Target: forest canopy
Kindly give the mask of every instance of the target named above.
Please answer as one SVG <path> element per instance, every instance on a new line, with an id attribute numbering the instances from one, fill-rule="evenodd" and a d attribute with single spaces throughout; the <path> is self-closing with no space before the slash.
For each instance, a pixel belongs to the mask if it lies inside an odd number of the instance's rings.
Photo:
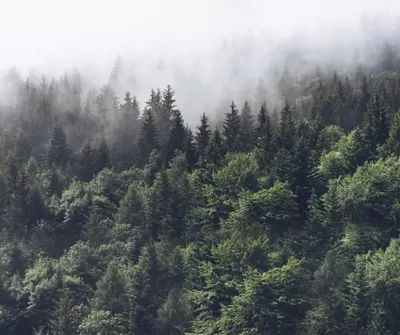
<path id="1" fill-rule="evenodd" d="M 116 62 L 109 79 L 99 90 L 83 91 L 81 74 L 77 71 L 37 82 L 21 78 L 16 71 L 10 71 L 8 79 L 15 93 L 15 104 L 1 104 L 0 160 L 0 334 L 21 335 L 80 334 L 84 335 L 213 334 L 394 334 L 400 333 L 400 239 L 400 55 L 394 45 L 386 43 L 376 63 L 347 70 L 325 68 L 296 77 L 286 66 L 281 72 L 277 100 L 269 100 L 268 90 L 261 77 L 255 94 L 240 104 L 234 97 L 215 118 L 202 112 L 195 127 L 186 123 L 173 87 L 154 88 L 145 103 L 128 90 L 121 99 L 117 93 L 120 59 Z"/>

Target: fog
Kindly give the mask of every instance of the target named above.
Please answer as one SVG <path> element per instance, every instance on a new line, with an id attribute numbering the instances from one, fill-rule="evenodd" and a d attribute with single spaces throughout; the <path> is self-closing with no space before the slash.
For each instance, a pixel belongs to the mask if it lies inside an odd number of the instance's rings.
<path id="1" fill-rule="evenodd" d="M 303 1 L 287 0 L 276 1 L 264 0 L 204 0 L 200 1 L 178 0 L 163 1 L 159 0 L 70 1 L 54 0 L 0 0 L 0 73 L 5 73 L 14 65 L 22 77 L 59 76 L 76 68 L 82 73 L 86 91 L 93 86 L 98 88 L 106 82 L 117 57 L 121 56 L 121 73 L 116 91 L 120 99 L 127 89 L 137 96 L 143 107 L 151 88 L 163 88 L 169 83 L 175 88 L 178 106 L 189 123 L 195 122 L 201 112 L 206 111 L 212 114 L 227 106 L 227 102 L 234 99 L 240 103 L 253 98 L 255 89 L 261 78 L 269 93 L 268 98 L 273 104 L 279 104 L 280 97 L 273 92 L 276 79 L 286 64 L 293 71 L 305 72 L 312 66 L 329 66 L 344 70 L 356 64 L 370 64 L 386 39 L 400 46 L 398 19 L 400 12 L 400 2 L 387 0 L 326 1 L 310 0 Z M 11 97 L 4 89 L 0 97 L 4 101 Z"/>

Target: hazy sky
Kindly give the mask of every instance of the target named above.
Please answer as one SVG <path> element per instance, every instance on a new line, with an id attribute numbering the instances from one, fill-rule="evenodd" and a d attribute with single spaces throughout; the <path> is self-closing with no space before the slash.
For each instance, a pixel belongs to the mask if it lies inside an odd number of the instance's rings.
<path id="1" fill-rule="evenodd" d="M 0 70 L 15 64 L 21 71 L 33 68 L 77 66 L 87 63 L 101 64 L 115 58 L 116 54 L 140 54 L 146 50 L 155 50 L 161 53 L 168 52 L 181 56 L 186 53 L 218 43 L 224 36 L 251 31 L 256 34 L 262 31 L 268 31 L 271 35 L 279 38 L 302 31 L 325 30 L 329 31 L 332 27 L 348 29 L 349 25 L 356 23 L 363 14 L 374 15 L 381 13 L 394 16 L 400 14 L 400 1 L 392 0 L 301 0 L 168 0 L 78 0 L 0 0 Z"/>

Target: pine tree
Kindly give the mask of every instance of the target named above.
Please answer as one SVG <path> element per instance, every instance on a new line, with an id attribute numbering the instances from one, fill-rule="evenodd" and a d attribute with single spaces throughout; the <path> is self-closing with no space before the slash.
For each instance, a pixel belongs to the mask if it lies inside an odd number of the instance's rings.
<path id="1" fill-rule="evenodd" d="M 137 143 L 140 127 L 139 119 L 140 113 L 139 105 L 135 97 L 132 99 L 128 91 L 125 96 L 125 104 L 121 105 L 121 110 L 115 131 L 115 149 L 119 168 L 124 169 L 129 169 L 134 164 L 134 160 L 137 155 Z"/>
<path id="2" fill-rule="evenodd" d="M 53 195 L 60 197 L 62 192 L 63 187 L 61 179 L 57 170 L 53 168 L 52 167 L 49 174 L 48 181 L 46 189 L 46 194 L 49 198 Z"/>
<path id="3" fill-rule="evenodd" d="M 104 138 L 102 138 L 94 158 L 94 174 L 98 173 L 104 169 L 110 167 L 110 162 L 109 151 L 107 143 Z"/>
<path id="4" fill-rule="evenodd" d="M 131 327 L 134 334 L 141 335 L 155 334 L 156 332 L 157 310 L 160 304 L 161 298 L 159 292 L 163 278 L 162 268 L 160 266 L 155 246 L 151 245 L 142 249 L 142 253 L 139 259 L 136 270 L 132 279 L 131 319 L 132 321 Z"/>
<path id="5" fill-rule="evenodd" d="M 383 102 L 381 97 L 378 95 L 374 95 L 368 109 L 362 132 L 361 152 L 365 160 L 371 160 L 375 159 L 376 155 L 376 150 L 378 146 L 384 144 L 387 138 L 388 134 L 388 125 L 386 115 L 386 107 Z"/>
<path id="6" fill-rule="evenodd" d="M 108 266 L 105 274 L 98 284 L 97 289 L 94 296 L 93 303 L 93 307 L 97 310 L 102 310 L 110 312 L 113 315 L 122 315 L 127 312 L 129 308 L 129 304 L 127 298 L 127 292 L 124 279 L 118 266 L 117 262 L 111 262 Z"/>
<path id="7" fill-rule="evenodd" d="M 387 157 L 393 154 L 400 157 L 400 112 L 399 112 L 395 114 L 395 115 L 390 128 L 389 136 L 387 140 L 383 146 L 381 150 L 382 154 L 382 156 Z"/>
<path id="8" fill-rule="evenodd" d="M 273 152 L 273 142 L 272 144 L 273 137 L 272 128 L 269 113 L 266 107 L 266 103 L 263 103 L 257 117 L 257 126 L 255 130 L 255 146 L 261 150 L 263 166 L 266 167 L 270 162 L 272 158 Z"/>
<path id="9" fill-rule="evenodd" d="M 158 91 L 154 98 L 155 100 L 157 109 L 154 112 L 157 129 L 159 130 L 160 143 L 164 144 L 168 141 L 170 128 L 173 121 L 174 116 L 176 107 L 174 98 L 175 92 L 169 84 L 162 94 L 162 99 L 161 97 L 161 93 L 162 92 Z"/>
<path id="10" fill-rule="evenodd" d="M 293 117 L 291 109 L 287 101 L 286 101 L 285 105 L 282 110 L 281 114 L 281 118 L 278 125 L 277 142 L 278 148 L 284 148 L 287 150 L 291 150 L 294 143 L 295 129 Z"/>
<path id="11" fill-rule="evenodd" d="M 200 119 L 200 123 L 197 127 L 197 131 L 195 135 L 196 147 L 200 157 L 200 159 L 204 159 L 210 139 L 211 135 L 211 132 L 210 127 L 208 122 L 208 118 L 205 113 L 203 113 Z"/>
<path id="12" fill-rule="evenodd" d="M 356 110 L 357 110 L 355 123 L 358 125 L 364 120 L 368 111 L 368 105 L 370 101 L 371 97 L 370 90 L 366 76 L 363 76 L 363 80 L 360 88 L 361 92 L 361 93 L 357 106 Z"/>
<path id="13" fill-rule="evenodd" d="M 111 86 L 107 84 L 102 87 L 99 93 L 96 98 L 96 105 L 98 114 L 103 122 L 103 127 L 109 124 L 111 120 L 115 119 L 117 115 L 118 111 L 118 99 L 114 90 Z"/>
<path id="14" fill-rule="evenodd" d="M 225 138 L 225 145 L 228 152 L 235 152 L 239 150 L 239 140 L 241 132 L 240 125 L 241 127 L 241 120 L 238 111 L 234 102 L 232 100 L 231 108 L 231 112 L 227 113 L 226 116 L 223 127 L 223 134 Z"/>
<path id="15" fill-rule="evenodd" d="M 141 162 L 141 165 L 144 166 L 148 163 L 148 159 L 150 155 L 153 150 L 158 149 L 158 134 L 154 118 L 152 111 L 148 109 L 145 115 L 146 115 L 142 125 L 141 136 L 139 140 L 139 146 Z"/>
<path id="16" fill-rule="evenodd" d="M 66 136 L 64 132 L 60 126 L 56 126 L 51 136 L 50 144 L 48 149 L 47 156 L 47 167 L 59 167 L 66 168 L 71 158 L 71 153 L 67 143 Z"/>
<path id="17" fill-rule="evenodd" d="M 245 101 L 245 102 L 242 108 L 240 117 L 241 123 L 241 147 L 243 151 L 247 152 L 251 150 L 253 145 L 254 129 L 254 119 L 252 114 L 250 105 L 248 101 Z"/>
<path id="18" fill-rule="evenodd" d="M 165 151 L 164 162 L 166 166 L 171 159 L 172 159 L 176 151 L 183 151 L 185 146 L 186 137 L 186 133 L 182 116 L 179 110 L 176 110 L 173 117 L 167 145 Z"/>
<path id="19" fill-rule="evenodd" d="M 185 131 L 186 132 L 185 139 L 185 145 L 184 150 L 186 157 L 187 163 L 190 171 L 191 170 L 192 170 L 196 164 L 198 160 L 198 156 L 195 147 L 194 139 L 192 131 L 187 125 Z"/>
<path id="20" fill-rule="evenodd" d="M 219 166 L 222 162 L 222 160 L 225 155 L 225 150 L 223 140 L 221 136 L 220 132 L 218 128 L 216 128 L 213 133 L 211 137 L 209 145 L 207 149 L 207 162 L 216 166 Z"/>
<path id="21" fill-rule="evenodd" d="M 81 180 L 87 182 L 91 180 L 94 174 L 95 162 L 95 151 L 94 151 L 90 142 L 86 142 L 77 156 L 77 163 L 76 161 L 78 174 Z"/>

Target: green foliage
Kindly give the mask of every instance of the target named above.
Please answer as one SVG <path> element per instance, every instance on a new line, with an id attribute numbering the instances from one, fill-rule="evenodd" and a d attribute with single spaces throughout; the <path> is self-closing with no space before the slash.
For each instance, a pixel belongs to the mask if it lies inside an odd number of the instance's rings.
<path id="1" fill-rule="evenodd" d="M 277 87 L 268 93 L 261 77 L 253 102 L 245 102 L 240 113 L 233 101 L 224 121 L 218 113 L 210 120 L 204 112 L 196 129 L 189 128 L 178 109 L 173 88 L 152 90 L 143 112 L 136 98 L 128 92 L 120 105 L 114 89 L 121 93 L 121 60 L 117 61 L 107 84 L 97 92 L 90 90 L 83 101 L 83 85 L 78 72 L 37 86 L 33 80 L 18 83 L 17 102 L 12 108 L 0 105 L 2 124 L 0 134 L 0 334 L 18 335 L 45 334 L 127 334 L 132 335 L 177 334 L 396 334 L 400 332 L 399 266 L 400 180 L 399 139 L 400 73 L 392 71 L 400 59 L 390 46 L 386 46 L 378 66 L 369 66 L 367 78 L 361 68 L 343 74 L 329 69 L 319 69 L 314 76 L 286 68 Z M 280 113 L 272 104 L 270 114 L 263 100 L 279 104 L 281 95 L 288 98 Z M 260 108 L 254 121 L 251 108 Z"/>
<path id="2" fill-rule="evenodd" d="M 240 147 L 241 123 L 241 119 L 235 103 L 232 100 L 231 108 L 231 112 L 227 113 L 226 112 L 226 116 L 223 127 L 223 134 L 225 138 L 225 145 L 228 152 L 234 152 L 239 151 Z"/>

